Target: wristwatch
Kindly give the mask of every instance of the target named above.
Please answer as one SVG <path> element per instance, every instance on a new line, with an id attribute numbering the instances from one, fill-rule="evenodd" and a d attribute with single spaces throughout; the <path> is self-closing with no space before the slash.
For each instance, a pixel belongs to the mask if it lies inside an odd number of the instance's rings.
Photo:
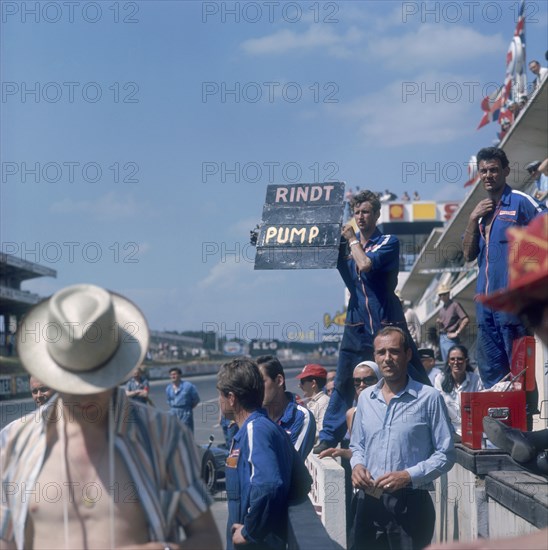
<path id="1" fill-rule="evenodd" d="M 349 247 L 351 247 L 357 244 L 359 244 L 359 240 L 355 239 L 353 241 L 349 242 Z"/>

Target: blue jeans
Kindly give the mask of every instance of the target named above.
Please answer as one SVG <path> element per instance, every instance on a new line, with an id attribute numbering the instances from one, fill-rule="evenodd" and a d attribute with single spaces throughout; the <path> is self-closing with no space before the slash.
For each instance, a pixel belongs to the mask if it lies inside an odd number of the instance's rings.
<path id="1" fill-rule="evenodd" d="M 513 341 L 527 334 L 525 327 L 519 323 L 519 319 L 503 312 L 494 311 L 477 304 L 476 313 L 478 326 L 477 351 L 478 370 L 485 388 L 490 388 L 510 371 Z"/>
<path id="2" fill-rule="evenodd" d="M 442 333 L 439 338 L 440 352 L 441 352 L 442 360 L 444 364 L 446 363 L 449 351 L 454 345 L 460 344 L 460 340 L 458 337 L 453 339 L 449 338 L 446 333 Z"/>

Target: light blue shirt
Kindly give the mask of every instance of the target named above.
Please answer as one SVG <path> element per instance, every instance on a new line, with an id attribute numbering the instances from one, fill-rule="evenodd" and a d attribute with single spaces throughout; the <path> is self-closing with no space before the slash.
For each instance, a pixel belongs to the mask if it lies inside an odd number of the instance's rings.
<path id="1" fill-rule="evenodd" d="M 427 489 L 433 480 L 451 469 L 455 461 L 455 452 L 453 442 L 451 425 L 443 398 L 436 389 L 422 384 L 409 377 L 406 387 L 393 397 L 387 406 L 381 390 L 384 380 L 362 392 L 359 398 L 351 435 L 350 448 L 352 452 L 351 466 L 364 465 L 375 480 L 387 472 L 406 470 L 410 475 L 413 488 Z"/>

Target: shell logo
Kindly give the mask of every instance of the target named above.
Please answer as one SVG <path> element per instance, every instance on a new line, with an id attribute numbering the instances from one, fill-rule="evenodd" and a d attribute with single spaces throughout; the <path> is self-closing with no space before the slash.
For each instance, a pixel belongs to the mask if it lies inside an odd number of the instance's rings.
<path id="1" fill-rule="evenodd" d="M 389 219 L 392 220 L 403 220 L 404 218 L 404 208 L 402 204 L 391 204 L 389 208 Z"/>

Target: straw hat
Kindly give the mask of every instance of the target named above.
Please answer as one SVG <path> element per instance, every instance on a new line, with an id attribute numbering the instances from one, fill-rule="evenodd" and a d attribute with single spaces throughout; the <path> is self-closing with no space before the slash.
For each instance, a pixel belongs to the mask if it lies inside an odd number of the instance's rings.
<path id="1" fill-rule="evenodd" d="M 55 390 L 76 395 L 84 395 L 96 393 L 115 387 L 125 379 L 131 371 L 143 361 L 148 348 L 149 332 L 145 318 L 137 306 L 126 298 L 93 285 L 81 284 L 65 288 L 33 307 L 22 320 L 16 335 L 17 349 L 21 362 L 27 371 Z"/>
<path id="2" fill-rule="evenodd" d="M 438 287 L 437 294 L 439 295 L 443 294 L 450 293 L 451 289 L 452 288 L 448 285 L 446 284 L 442 284 Z"/>

